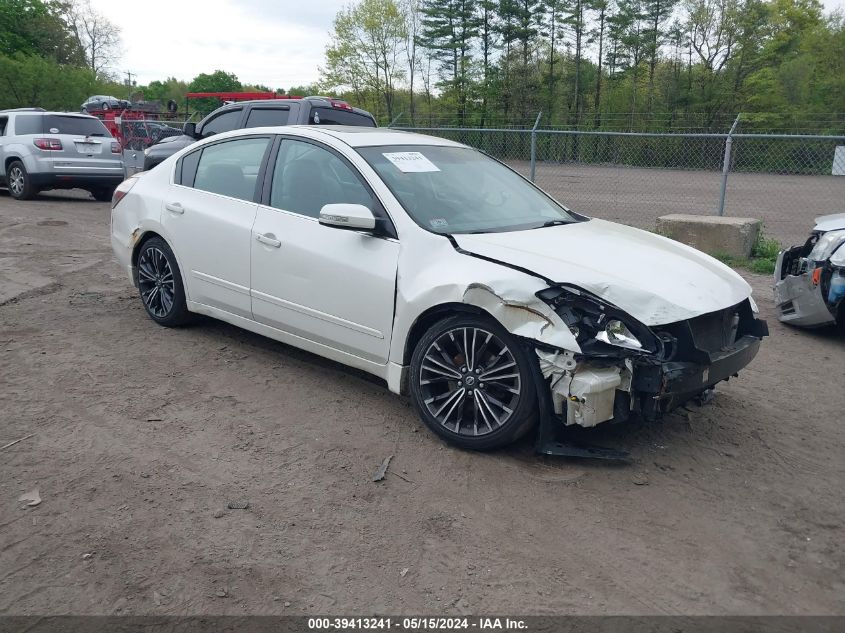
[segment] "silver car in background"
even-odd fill
[[[120,143],[114,139],[101,121],[93,116],[73,113],[49,112],[34,108],[0,111],[0,160],[2,164],[0,179],[13,198],[21,200],[33,198],[40,190],[81,188],[90,191],[96,200],[110,201],[117,185],[124,179],[124,168]]]
[[[806,242],[783,251],[779,254],[774,275],[774,286],[775,302],[781,322],[806,327],[818,327],[845,323],[845,213],[816,217],[816,224]]]

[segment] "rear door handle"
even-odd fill
[[[256,234],[256,240],[264,244],[277,248],[281,247],[281,241],[276,239],[272,234]]]
[[[177,203],[166,203],[165,206],[166,210],[172,213],[179,215],[184,214],[184,209],[180,203],[176,202]]]

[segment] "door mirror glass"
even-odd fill
[[[328,226],[347,229],[358,230],[374,230],[376,223],[375,218],[371,210],[365,206],[360,204],[339,203],[327,204],[322,207],[319,216],[319,223]]]
[[[186,122],[183,126],[183,134],[184,134],[192,138],[196,138],[196,122]]]

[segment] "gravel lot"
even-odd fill
[[[722,176],[717,172],[627,168],[539,162],[536,168],[536,183],[573,209],[582,213],[647,229],[654,229],[657,217],[673,213],[712,215],[717,211]],[[821,215],[845,212],[845,177],[784,175],[751,173],[731,173],[726,194],[726,216],[761,218],[765,235],[787,245],[804,242],[813,224],[813,219]],[[512,163],[514,167],[526,175],[530,171],[528,163]]]
[[[472,454],[447,447],[426,431],[405,401],[371,378],[317,357],[207,319],[181,331],[161,329],[145,316],[134,290],[112,258],[108,240],[109,205],[66,193],[20,204],[0,193],[0,444],[34,435],[0,452],[0,614],[201,614],[404,613],[845,614],[845,496],[845,425],[845,336],[835,331],[804,332],[784,327],[774,319],[769,278],[748,275],[772,332],[752,366],[720,389],[714,403],[652,423],[626,425],[592,432],[591,441],[632,451],[629,466],[538,458],[527,443],[495,454]],[[385,482],[372,483],[372,474],[387,455],[395,455]],[[24,510],[18,496],[39,489],[41,504]],[[247,510],[224,510],[235,499],[250,502]]]

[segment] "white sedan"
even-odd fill
[[[111,235],[115,254],[136,287],[149,317],[165,327],[183,325],[195,313],[207,315],[380,376],[394,393],[408,394],[429,429],[458,446],[483,450],[507,444],[529,431],[539,418],[560,425],[590,426],[638,414],[650,420],[735,374],[755,357],[767,327],[757,316],[749,285],[732,270],[701,252],[658,235],[573,213],[503,164],[474,149],[444,139],[373,128],[290,127],[246,129],[218,135],[188,147],[149,172],[123,182],[113,200]]]

